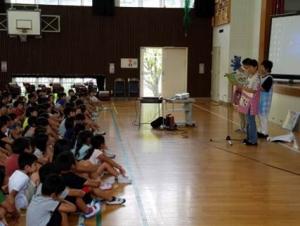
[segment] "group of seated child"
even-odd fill
[[[126,175],[125,169],[114,160],[116,155],[108,151],[105,143],[104,134],[96,121],[98,111],[102,106],[101,102],[97,99],[95,90],[82,93],[76,93],[72,90],[68,90],[68,95],[64,93],[53,94],[48,88],[43,87],[25,96],[13,96],[7,91],[0,92],[0,183],[1,187],[0,194],[0,225],[18,225],[21,211],[26,210],[26,226],[50,226],[69,225],[69,219],[70,213],[78,213],[85,218],[90,218],[101,212],[101,204],[114,205],[123,205],[126,199],[113,196],[107,191],[114,188],[113,183],[131,184],[131,180]],[[102,178],[107,175],[113,176],[113,181],[104,183]]]

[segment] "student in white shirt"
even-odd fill
[[[29,178],[34,174],[37,174],[38,167],[37,162],[37,158],[35,155],[27,153],[22,153],[19,157],[18,161],[19,165],[19,170],[17,170],[10,176],[8,186],[9,193],[8,197],[9,203],[13,209],[17,210],[18,211],[21,209],[26,209],[32,196],[33,195],[28,193],[31,187],[36,187],[37,181],[34,181]]]
[[[248,108],[247,112],[244,113],[246,113],[247,131],[247,135],[246,139],[244,139],[243,143],[247,145],[257,145],[257,131],[255,117],[258,113],[259,104],[260,90],[260,79],[258,75],[258,64],[256,60],[252,59],[246,71],[248,75],[248,82],[246,86],[242,87],[242,92],[246,92],[252,96],[249,101]]]
[[[84,157],[85,160],[89,160],[92,164],[99,165],[98,172],[100,176],[105,170],[115,177],[115,182],[119,183],[130,184],[132,183],[131,179],[130,179],[126,176],[126,172],[124,168],[119,164],[110,158],[106,156],[105,152],[106,154],[105,148],[106,150],[105,140],[103,136],[101,135],[96,135],[91,138],[91,148],[87,150],[86,154]]]

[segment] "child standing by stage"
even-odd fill
[[[268,116],[270,111],[272,99],[273,90],[272,89],[273,83],[273,79],[271,75],[270,75],[273,65],[272,61],[265,60],[261,63],[259,72],[261,77],[261,92],[260,96],[259,115],[259,124],[258,133],[257,133],[259,138],[267,138],[268,136]]]
[[[247,78],[248,76],[246,71],[249,65],[249,62],[251,62],[251,59],[249,58],[245,58],[242,62],[242,66],[239,62],[239,65],[237,61],[235,64],[237,65],[231,65],[236,67],[232,69],[237,72],[237,76]],[[242,90],[239,86],[235,86],[234,89],[233,100],[233,104],[234,106],[238,106],[240,99],[242,91]],[[244,113],[240,112],[239,111],[240,123],[240,128],[235,131],[239,132],[246,132],[246,116]]]
[[[257,131],[256,126],[255,117],[258,113],[260,93],[260,79],[258,75],[258,64],[256,60],[252,59],[249,63],[249,65],[246,70],[246,71],[248,75],[248,82],[246,86],[241,87],[242,89],[242,95],[239,107],[239,111],[246,114],[246,121],[247,125],[246,128],[247,134],[247,138],[242,142],[247,145],[257,145]]]

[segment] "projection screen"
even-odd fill
[[[288,77],[295,77],[296,79],[300,79],[300,16],[298,13],[297,15],[281,16],[272,18],[270,39],[269,50],[269,58],[274,64],[273,68],[272,73],[279,76],[283,78]]]

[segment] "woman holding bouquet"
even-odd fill
[[[242,77],[246,79],[247,79],[248,75],[247,76],[246,71],[249,65],[249,62],[251,62],[251,59],[249,58],[245,58],[242,62],[242,66],[240,63],[240,59],[239,57],[239,61],[232,61],[233,64],[231,66],[236,73],[236,76]],[[242,88],[239,86],[234,86],[233,99],[233,105],[236,107],[238,107],[242,92]],[[246,117],[244,113],[240,112],[239,111],[240,123],[240,128],[236,130],[238,131],[236,132],[246,132]]]

